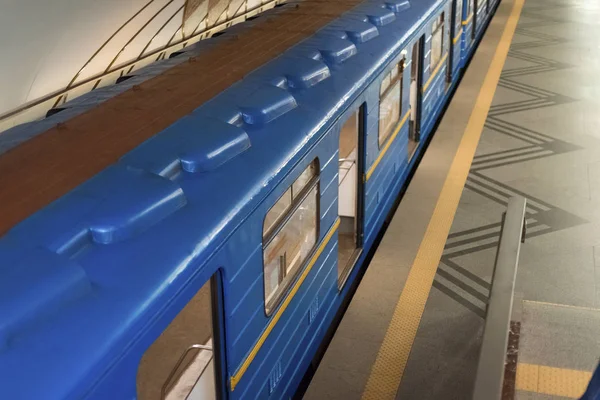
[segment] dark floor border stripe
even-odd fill
[[[482,287],[488,290],[491,288],[491,284],[486,281],[478,276],[467,270],[450,259],[452,258],[445,255],[441,259],[441,263],[451,268],[467,277]]]
[[[491,130],[500,134],[506,135],[522,141],[531,145],[536,146],[542,145],[544,142],[540,140],[535,140],[515,134],[511,132],[503,131],[489,124],[486,124],[486,128],[487,128]]]
[[[533,145],[529,145],[531,146],[527,146],[516,148],[506,150],[490,153],[479,155],[474,158],[474,160],[478,160],[475,162],[482,162],[487,161],[483,159],[489,157],[490,157],[517,152],[525,150],[536,149],[534,148],[542,149],[542,147],[541,146]]]
[[[474,177],[495,185],[508,192],[512,195],[517,194],[527,198],[528,202],[528,208],[530,208],[541,211],[547,211],[556,207],[539,199],[514,188],[508,186],[500,182],[486,176],[478,172],[475,171],[470,173],[470,178]],[[537,204],[537,206],[531,205],[532,201]]]
[[[446,271],[439,267],[438,266],[437,274],[448,281],[464,291],[474,297],[486,304],[488,300],[488,295],[480,292],[455,276]]]
[[[519,157],[524,157],[533,154],[537,153],[551,151],[547,149],[541,148],[528,150],[514,154],[505,155],[483,160],[479,160],[472,163],[472,165],[478,166],[480,165],[484,165],[489,163],[493,163],[505,160],[513,159],[512,163],[519,162]],[[528,145],[524,150],[529,147]]]
[[[445,245],[445,250],[449,250],[458,247],[463,246],[492,238],[499,237],[500,231],[499,229],[496,231],[479,235],[472,238],[462,240],[450,243]]]
[[[449,288],[438,281],[434,279],[432,286],[449,297],[469,310],[473,312],[481,318],[484,319],[485,317],[485,311],[469,301],[460,296],[454,292]]]
[[[556,154],[550,152],[549,154],[545,154],[516,160],[498,163],[490,165],[479,166],[472,169],[473,172],[502,167],[509,165],[527,162],[553,156]]]
[[[499,222],[497,223],[493,223],[470,229],[454,232],[448,235],[448,239],[452,239],[458,237],[466,235],[483,231],[496,228],[500,226],[502,224]]]

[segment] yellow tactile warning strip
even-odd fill
[[[592,376],[592,372],[577,370],[557,368],[533,364],[519,363],[517,367],[516,384],[516,389],[519,390],[572,398],[579,398],[585,391]]]
[[[443,250],[461,195],[494,95],[522,9],[524,0],[515,0],[512,10],[482,86],[458,149],[450,168],[423,239],[420,246],[376,359],[362,396],[363,399],[383,400],[395,398],[418,328],[420,321]]]
[[[539,367],[538,365],[518,363],[517,365],[516,382],[516,389],[521,390],[533,392],[537,392],[538,387],[539,375]]]

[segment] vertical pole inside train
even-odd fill
[[[225,369],[223,357],[224,352],[223,333],[223,311],[222,287],[218,271],[202,287],[171,322],[144,354],[138,367],[137,378],[137,398],[141,400],[146,399],[177,400],[181,399],[194,400],[221,400],[226,390]]]
[[[472,37],[472,40],[475,40],[476,36],[477,24],[477,14],[479,7],[479,2],[484,0],[470,0],[473,1],[473,7],[471,11],[473,13],[471,37]]]
[[[409,137],[412,142],[417,143],[420,141],[420,129],[421,113],[422,91],[423,69],[424,37],[424,35],[413,45],[411,58],[412,62],[411,67],[410,98],[410,102],[411,112],[409,126]]]
[[[358,258],[362,249],[363,229],[363,182],[362,177],[364,173],[364,107],[362,106],[351,114],[341,127],[339,141],[339,157],[338,172],[339,176],[338,197],[338,215],[340,219],[340,225],[338,233],[338,282],[340,289],[349,275]]]

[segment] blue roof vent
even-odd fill
[[[180,152],[180,158],[182,166],[185,171],[193,173],[198,172],[207,172],[215,169],[246,150],[251,146],[250,140],[247,134],[242,128],[211,118],[203,118],[197,122],[196,128],[199,132],[189,137],[189,141],[186,145],[184,150]]]
[[[360,10],[364,11],[368,18],[371,23],[377,26],[383,26],[388,24],[394,21],[396,17],[395,16],[394,12],[386,8],[378,6],[370,6]]]
[[[138,169],[121,165],[115,165],[106,170],[89,182],[102,189],[102,193],[96,194],[103,198],[97,207],[92,210],[89,217],[89,227],[94,242],[102,244],[109,244],[127,239],[157,223],[186,204],[187,200],[182,190],[176,183],[157,175]]]
[[[288,89],[288,78],[287,78],[283,76],[277,76],[267,81],[271,84],[282,89]]]
[[[395,13],[399,13],[408,9],[411,7],[410,2],[409,0],[386,0],[385,3],[386,7]]]
[[[330,71],[326,64],[320,61],[309,58],[295,58],[286,59],[288,73],[286,73],[289,85],[291,88],[304,89],[311,87],[331,76]]]
[[[319,50],[327,62],[334,64],[341,64],[349,58],[358,53],[355,44],[345,39],[331,37],[317,41]]]
[[[314,60],[322,60],[323,57],[320,51],[309,44],[300,44],[292,50],[294,56],[313,59]]]
[[[245,99],[240,106],[243,116],[244,121],[248,124],[253,125],[265,124],[275,119],[297,107],[297,103],[294,97],[285,90],[271,85],[261,87]]]
[[[334,37],[340,39],[347,40],[348,38],[348,34],[344,31],[342,26],[338,23],[333,23],[329,25],[320,30],[318,34],[318,37],[325,36],[329,38],[330,37]],[[362,21],[365,22],[367,21]]]
[[[83,296],[91,291],[91,284],[84,270],[72,260],[39,247],[26,250],[21,259],[0,271],[0,351],[10,345],[9,340],[11,336],[28,325],[57,311],[63,306]]]
[[[336,27],[345,31],[351,41],[357,44],[363,43],[368,41],[378,36],[379,34],[377,27],[370,23],[362,21],[358,19],[347,19],[341,21],[337,23],[332,24],[332,27]]]
[[[193,114],[183,118],[127,154],[121,159],[121,163],[153,173],[169,179],[174,179],[184,170],[188,172],[205,172],[215,169],[251,147],[251,143],[247,134],[242,128],[215,118]],[[228,116],[232,119],[239,114],[241,119],[240,111],[231,112],[231,106],[222,106],[217,109],[213,109],[213,113]]]

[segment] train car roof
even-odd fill
[[[124,156],[118,162],[14,227],[0,239],[0,378],[5,395],[13,393],[29,398],[59,398],[76,393],[85,393],[112,366],[122,350],[139,337],[139,331],[176,295],[178,290],[275,187],[286,174],[350,104],[353,97],[368,86],[376,74],[383,71],[414,31],[443,0],[391,0],[365,2],[259,69]],[[236,27],[224,35],[235,34]]]

